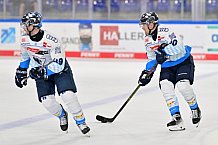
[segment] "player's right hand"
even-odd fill
[[[158,64],[160,64],[164,63],[167,59],[166,54],[163,49],[170,44],[165,43],[162,43],[158,49],[158,53],[156,53],[156,60]]]
[[[33,79],[45,79],[46,75],[46,69],[42,69],[41,67],[36,67],[32,68],[29,72],[29,76]]]
[[[156,53],[156,60],[158,64],[162,64],[167,60],[166,53],[164,52],[159,52],[161,53]]]
[[[15,80],[15,84],[20,88],[22,88],[22,87],[27,85],[27,80],[23,81],[22,80],[27,78],[27,68],[22,68],[19,66],[16,70]]]

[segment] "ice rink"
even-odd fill
[[[145,65],[145,61],[141,60],[108,60],[86,59],[68,59],[74,74],[74,78],[78,89],[77,95],[82,106],[87,119],[87,122],[91,128],[90,137],[82,135],[75,124],[72,116],[69,116],[69,133],[67,134],[62,132],[59,127],[59,120],[48,113],[38,101],[34,81],[29,78],[27,86],[21,89],[15,86],[14,80],[15,70],[19,64],[19,58],[8,58],[0,57],[0,93],[0,145],[218,145],[218,115],[217,111],[218,105],[218,62],[214,61],[196,61],[196,66],[195,81],[193,87],[197,96],[197,99],[202,111],[202,121],[198,129],[191,124],[191,113],[186,103],[181,95],[177,92],[181,108],[181,111],[186,129],[185,131],[177,132],[170,132],[166,127],[166,123],[171,120],[167,107],[158,86],[159,66],[150,84],[140,88],[136,94],[113,123],[103,124],[95,120],[95,116],[98,114],[108,117],[113,117],[132,92],[136,87],[138,78]],[[56,96],[58,100],[61,101],[60,97]]]

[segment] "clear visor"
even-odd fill
[[[140,29],[141,28],[145,25],[147,25],[148,27],[149,23],[150,22],[140,22],[139,25]]]
[[[27,26],[25,23],[21,22],[20,23],[20,27],[22,28],[26,28]]]
[[[19,24],[22,25],[26,27],[29,27],[27,26],[31,25],[30,20],[26,20],[28,21],[22,22]]]
[[[144,24],[149,25],[151,23],[157,23],[157,20],[156,22],[154,16],[150,16],[152,17],[147,18],[145,22],[140,22],[139,24],[141,28]]]
[[[20,31],[21,35],[25,35],[28,34],[27,28],[28,24],[25,22],[21,22],[20,25]]]

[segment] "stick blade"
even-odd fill
[[[113,122],[113,119],[111,118],[107,118],[100,115],[97,115],[96,118],[96,120],[101,121],[99,122],[104,123]]]

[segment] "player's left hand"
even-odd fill
[[[41,69],[41,67],[36,67],[32,68],[29,72],[29,76],[33,79],[45,79],[46,73],[46,69]]]
[[[149,76],[148,73],[150,71],[144,70],[143,70],[139,78],[138,83],[140,86],[144,86],[148,84],[151,80],[152,77],[154,73],[151,73]]]

